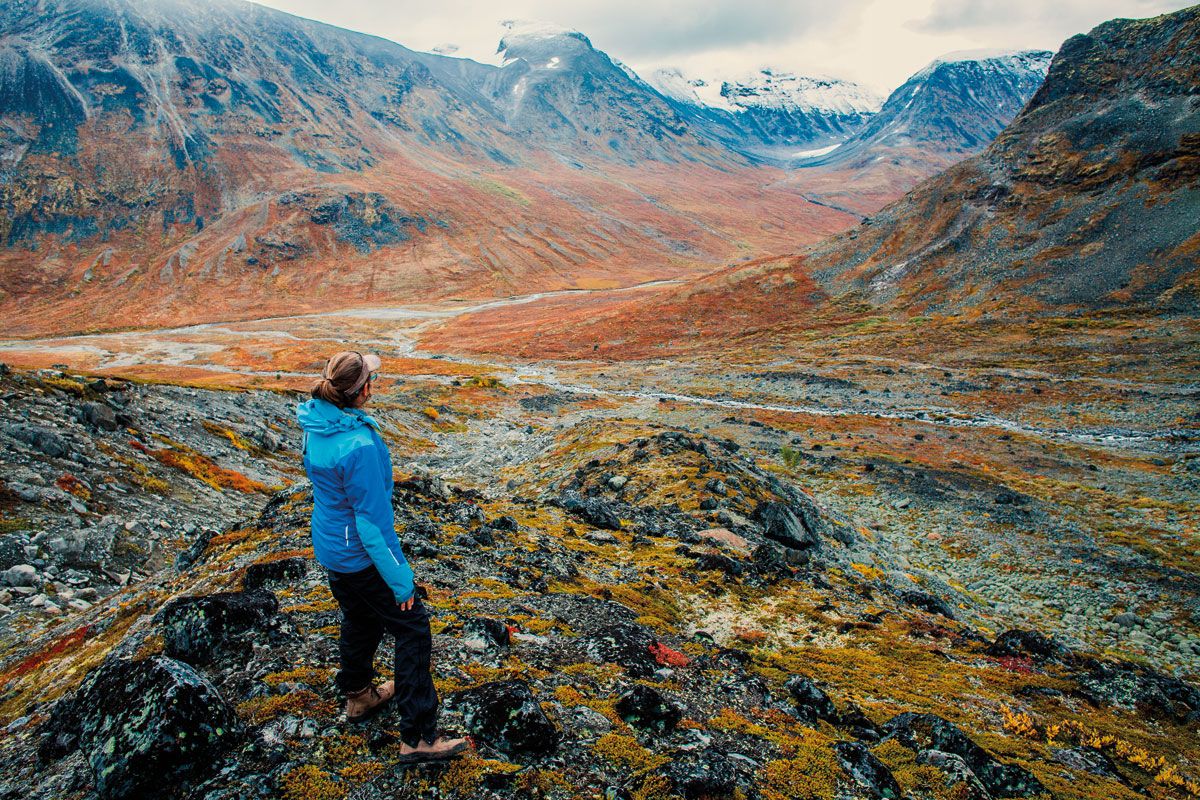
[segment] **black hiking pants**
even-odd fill
[[[400,609],[391,590],[373,564],[362,571],[350,573],[328,572],[332,594],[339,604],[342,618],[339,644],[341,667],[335,678],[339,689],[347,694],[366,688],[376,676],[373,660],[384,633],[390,633],[395,639],[394,673],[395,691],[394,704],[401,717],[399,728],[404,742],[415,747],[421,738],[431,742],[435,739],[439,701],[430,672],[432,638],[428,611],[418,598],[408,612]]]

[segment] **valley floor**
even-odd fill
[[[1026,661],[978,673],[964,642],[989,640],[1011,628],[1041,630],[1075,651],[1135,661],[1194,684],[1200,679],[1200,441],[1198,327],[1188,321],[1048,320],[1041,330],[869,319],[773,342],[733,345],[719,361],[694,352],[650,360],[532,360],[486,354],[470,345],[429,353],[424,342],[473,325],[537,316],[540,303],[603,302],[612,294],[575,292],[473,305],[373,309],[161,330],[0,343],[0,360],[28,373],[4,377],[8,417],[25,421],[0,431],[5,487],[0,568],[35,559],[48,591],[4,590],[2,724],[27,737],[50,688],[23,678],[39,650],[107,614],[109,596],[155,603],[183,589],[170,563],[189,548],[213,559],[211,542],[245,529],[268,492],[302,478],[288,392],[305,389],[329,352],[348,347],[375,351],[385,359],[379,414],[388,424],[393,460],[406,475],[432,475],[476,496],[489,517],[509,515],[521,522],[514,552],[582,548],[588,566],[556,585],[632,603],[622,586],[651,582],[670,610],[635,607],[678,637],[705,636],[717,646],[797,658],[813,678],[879,716],[917,708],[952,718],[1028,766],[1061,797],[1125,796],[1123,785],[1146,785],[1168,798],[1177,789],[1122,763],[1120,781],[1090,776],[1071,793],[1071,769],[1038,761],[1051,753],[1037,726],[1072,719],[1127,735],[1194,777],[1198,769],[1172,725],[1126,711],[1092,710],[1054,692],[1012,694],[1009,682],[1054,671]],[[727,446],[756,470],[799,488],[856,530],[859,543],[833,561],[821,589],[750,589],[732,574],[709,573],[690,589],[667,550],[640,550],[625,532],[564,534],[562,511],[541,504],[587,472],[590,453],[607,465],[633,443],[668,431]],[[741,530],[752,521],[724,467],[649,461],[608,468],[630,481],[614,498],[637,508],[673,508],[701,527]],[[427,568],[447,588],[464,581],[475,613],[511,615],[511,591],[528,606],[527,632],[550,635],[556,618],[530,587],[473,565],[455,579],[432,559]],[[908,591],[942,599],[947,617],[915,619],[891,598]],[[486,670],[456,660],[454,690],[521,669],[498,662]],[[52,428],[84,458],[49,453],[26,428]],[[78,554],[100,537],[124,557],[91,569]],[[313,569],[303,597],[284,601],[298,613],[327,601]],[[1009,715],[1015,709],[1038,723],[1024,740]],[[112,425],[94,420],[95,404],[121,408]],[[875,671],[881,668],[913,684],[904,692]],[[884,665],[864,662],[867,653],[891,654]],[[443,551],[456,529],[452,523],[436,541]],[[215,573],[204,582],[210,591],[228,584]],[[291,548],[305,548],[301,531],[288,533]],[[448,612],[466,619],[461,597]],[[929,781],[919,770],[901,781]],[[620,291],[649,294],[656,285]]]

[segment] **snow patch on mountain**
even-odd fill
[[[765,67],[750,73],[721,79],[687,75],[679,68],[663,68],[654,72],[649,82],[665,95],[680,102],[734,113],[762,109],[809,112],[844,115],[876,113],[882,105],[883,99],[866,88],[850,82],[831,77],[798,75],[789,71],[771,67]]]
[[[527,20],[505,20],[501,24],[506,30],[500,41],[497,51],[503,66],[520,59],[525,59],[533,66],[553,69],[558,68],[573,55],[593,50],[590,40],[581,32],[551,23]]]
[[[1010,50],[977,49],[956,51],[938,57],[911,78],[909,82],[933,73],[939,66],[969,62],[974,62],[984,69],[999,72],[1022,72],[1037,73],[1044,77],[1048,70],[1053,56],[1052,52],[1041,50]]]

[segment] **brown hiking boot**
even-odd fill
[[[468,740],[464,738],[452,738],[445,736],[438,736],[433,742],[419,741],[415,748],[402,742],[398,762],[411,762],[433,760],[443,760],[457,757],[466,751],[470,746]]]
[[[352,723],[363,722],[382,710],[394,695],[394,681],[388,681],[378,686],[370,685],[362,690],[347,695],[346,710],[347,720]]]

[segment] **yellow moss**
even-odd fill
[[[668,757],[654,753],[643,746],[632,736],[610,733],[599,738],[592,746],[592,750],[600,757],[625,769],[635,772],[652,770],[670,761]]]
[[[573,686],[564,685],[555,687],[554,693],[557,700],[565,706],[576,706],[584,704],[587,699]]]
[[[282,695],[278,695],[252,698],[238,704],[237,709],[239,716],[247,719],[253,724],[261,724],[283,714],[293,714],[301,716],[332,716],[338,707],[332,702],[322,698],[308,690],[301,690]]]
[[[337,782],[330,773],[324,771],[313,765],[303,765],[288,772],[281,781],[281,793],[284,800],[340,800],[346,796],[347,790],[345,786]]]
[[[677,796],[672,793],[673,785],[668,777],[660,775],[647,775],[637,790],[632,793],[633,800],[668,800]]]
[[[285,682],[295,682],[318,686],[325,684],[331,679],[336,670],[332,668],[313,667],[306,666],[269,674],[262,679],[270,687],[276,687]]]
[[[884,576],[883,570],[870,565],[857,563],[852,563],[850,567],[860,574],[865,580],[882,580]]]
[[[835,796],[839,768],[832,751],[825,747],[803,751],[792,758],[768,762],[763,771],[762,795],[764,800],[832,800]]]
[[[368,761],[346,766],[339,771],[340,776],[349,782],[356,784],[364,783],[374,778],[383,772],[385,768],[383,764],[373,761]]]
[[[473,753],[451,763],[442,773],[438,781],[439,788],[448,795],[470,796],[477,791],[484,775],[511,774],[523,769],[520,765],[497,760],[480,758],[477,754]]]
[[[338,604],[336,600],[318,600],[316,601],[289,606],[284,607],[283,610],[289,613],[312,613],[336,610],[338,608]]]

